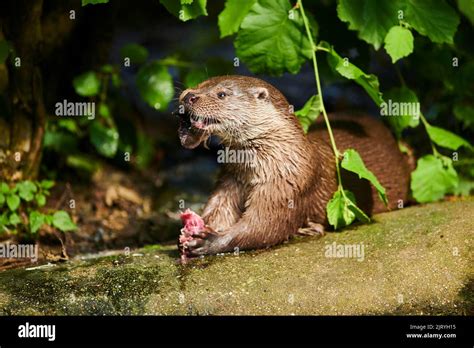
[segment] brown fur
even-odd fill
[[[337,187],[334,158],[322,116],[308,135],[304,134],[299,122],[291,112],[287,100],[276,88],[259,79],[241,76],[223,76],[207,80],[194,89],[184,91],[180,97],[181,103],[190,92],[196,100],[185,105],[188,111],[206,122],[207,118],[218,120],[220,124],[211,124],[202,131],[218,135],[226,147],[253,151],[256,155],[254,165],[238,163],[225,164],[216,187],[204,210],[203,217],[206,223],[219,233],[209,233],[189,243],[190,256],[229,251],[235,248],[248,249],[267,247],[283,242],[310,222],[327,226],[326,207]],[[410,169],[389,130],[380,122],[364,115],[337,114],[330,117],[337,145],[341,152],[348,148],[354,148],[359,152],[366,165],[377,177],[387,191],[390,209],[395,208],[398,200],[407,201]],[[368,215],[387,210],[379,199],[375,190],[367,181],[358,179],[356,175],[343,171],[343,185],[354,193],[358,204]],[[224,91],[227,95],[221,99],[216,96],[219,91]]]

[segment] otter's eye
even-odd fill
[[[217,95],[219,99],[223,99],[226,95],[226,93],[224,92],[218,92]]]

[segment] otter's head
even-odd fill
[[[203,82],[196,87],[183,91],[179,97],[180,107],[180,125],[179,134],[182,145],[187,148],[194,148],[213,134],[219,136],[224,143],[231,144],[242,144],[251,139],[257,138],[260,134],[267,133],[274,127],[279,125],[280,120],[288,117],[288,104],[284,96],[274,87],[260,79],[242,76],[221,76],[212,78]],[[284,117],[274,115],[279,113]]]

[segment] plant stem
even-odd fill
[[[342,183],[339,165],[339,157],[340,153],[337,149],[332,130],[323,101],[322,92],[317,62],[316,53],[316,49],[319,49],[314,44],[311,33],[307,18],[305,13],[303,5],[302,0],[298,0],[297,3],[302,15],[308,39],[312,48],[312,59],[315,77],[318,96],[320,100],[321,110],[323,114],[326,125],[328,132],[331,144],[335,157],[335,161],[339,188],[344,196],[344,192],[342,189]]]

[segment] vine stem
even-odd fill
[[[316,52],[316,48],[317,48],[314,44],[309,25],[307,17],[306,17],[303,5],[302,0],[297,0],[297,5],[300,10],[302,15],[307,37],[310,43],[312,50],[312,59],[317,90],[322,112],[324,117],[332,148],[335,156],[335,160],[338,182],[339,189],[342,189],[342,183],[339,164],[340,160],[339,159],[340,154],[336,146],[336,145],[332,130],[324,104],[323,99],[318,67],[317,63]],[[343,189],[341,190],[342,193],[345,197]]]

